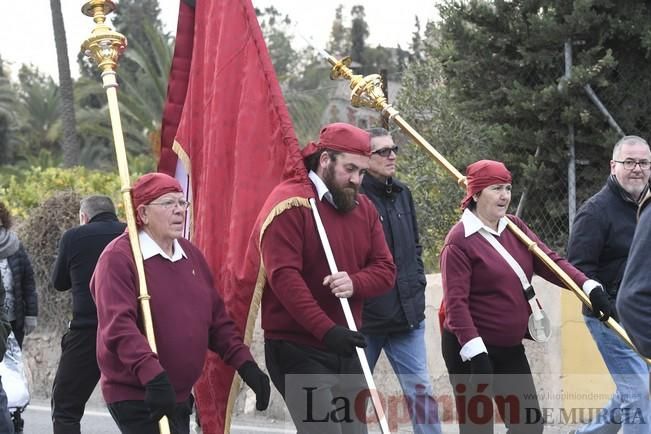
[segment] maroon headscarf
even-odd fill
[[[333,123],[325,126],[321,129],[318,142],[311,142],[301,151],[304,158],[310,156],[316,152],[326,148],[331,150],[367,156],[371,156],[370,134],[361,129],[346,123]]]
[[[136,223],[139,228],[144,224],[139,217],[137,210],[139,206],[148,204],[164,194],[172,192],[183,192],[181,185],[175,178],[163,173],[148,173],[138,178],[132,187],[131,194],[136,219]]]
[[[469,165],[466,170],[466,176],[467,182],[466,195],[461,203],[461,208],[465,209],[471,201],[474,195],[489,186],[497,184],[510,184],[512,181],[511,173],[502,162],[490,160],[480,160]]]

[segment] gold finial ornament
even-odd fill
[[[147,340],[153,352],[157,351],[150,304],[150,298],[147,288],[142,254],[140,247],[132,199],[129,172],[123,133],[117,96],[117,84],[116,71],[120,57],[127,45],[126,37],[110,28],[106,22],[106,16],[116,8],[113,0],[89,0],[82,7],[82,13],[93,18],[95,26],[90,35],[81,45],[82,52],[97,64],[101,72],[102,83],[106,92],[118,168],[121,184],[121,191],[126,216],[129,238],[138,276],[139,292],[138,299],[140,303],[145,334]],[[167,417],[163,416],[158,422],[160,434],[170,434],[170,427]]]
[[[98,65],[99,69],[103,72],[116,69],[118,64],[119,58],[127,47],[127,40],[125,36],[111,29],[106,22],[106,15],[115,10],[115,5],[112,0],[91,0],[82,6],[82,13],[93,18],[96,24],[89,37],[82,44],[82,52]]]
[[[456,178],[459,185],[465,186],[465,177],[400,116],[399,111],[389,104],[382,90],[382,83],[380,75],[374,74],[364,76],[356,74],[350,69],[351,60],[349,56],[339,60],[323,50],[322,54],[331,65],[330,79],[335,80],[341,78],[350,81],[351,95],[351,104],[355,107],[366,107],[380,112],[386,119],[395,123],[418,144],[426,149],[434,159],[446,169],[450,174]]]
[[[466,188],[466,178],[441,154],[431,145],[407,122],[402,117],[396,109],[389,104],[382,90],[380,76],[376,74],[365,76],[357,75],[350,69],[351,57],[346,57],[339,60],[321,49],[321,53],[332,67],[329,77],[334,80],[342,78],[350,81],[351,93],[351,104],[355,107],[366,107],[379,111],[387,120],[392,121],[399,126],[402,131],[428,152],[433,159],[446,169],[455,179],[460,186]],[[521,242],[563,282],[564,286],[573,292],[580,300],[584,304],[591,309],[592,305],[588,296],[552,259],[515,224],[507,219],[508,227]],[[605,322],[628,346],[637,352],[637,349],[621,325],[611,317]],[[651,359],[641,356],[650,366]]]

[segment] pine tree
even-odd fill
[[[343,18],[343,5],[339,4],[335,11],[335,17],[332,24],[330,38],[326,47],[329,53],[338,58],[342,57],[348,54],[349,48],[349,39],[350,29],[345,26]]]
[[[423,57],[422,51],[423,49],[421,37],[421,27],[419,17],[415,16],[414,28],[414,32],[412,34],[412,38],[410,46],[411,52],[411,61],[418,61],[422,60],[422,55]]]
[[[352,60],[366,67],[365,48],[366,50],[366,40],[369,35],[369,28],[365,18],[365,12],[364,7],[360,5],[352,6],[351,13],[352,18],[350,34],[351,44],[351,54]]]
[[[503,160],[514,173],[514,187],[517,192],[528,186],[531,206],[524,215],[532,226],[540,228],[546,225],[553,230],[567,230],[567,205],[563,199],[566,187],[568,125],[574,125],[577,157],[584,164],[578,176],[577,198],[585,198],[599,187],[607,174],[603,170],[617,135],[585,93],[584,86],[591,86],[626,133],[649,137],[651,126],[647,119],[651,88],[651,66],[648,61],[651,51],[651,25],[646,18],[651,10],[644,1],[616,2],[601,0],[569,2],[563,0],[469,1],[447,1],[439,7],[442,20],[440,46],[428,47],[428,54],[436,57],[442,65],[444,77],[456,110],[470,120],[485,124],[485,139],[490,151],[481,157]],[[573,53],[572,79],[564,81],[564,43],[572,42]],[[561,236],[557,241],[557,248],[565,242]]]
[[[294,73],[297,66],[298,60],[297,52],[292,48],[292,36],[290,36],[289,27],[291,24],[291,20],[288,15],[284,15],[273,6],[269,6],[263,10],[256,9],[256,13],[277,75],[281,82],[287,79]]]

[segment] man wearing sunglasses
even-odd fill
[[[441,433],[437,409],[428,375],[425,339],[425,292],[426,284],[414,204],[410,190],[406,185],[395,179],[398,148],[388,131],[382,128],[369,129],[371,137],[371,155],[368,172],[362,182],[362,191],[371,199],[379,213],[387,243],[392,253],[397,269],[397,278],[391,291],[383,295],[369,299],[364,304],[362,330],[367,342],[366,354],[372,370],[383,349],[401,383],[415,434]]]
[[[619,140],[614,147],[610,167],[610,175],[604,187],[581,206],[574,221],[568,246],[568,260],[592,279],[599,281],[606,291],[611,302],[614,320],[620,321],[615,307],[615,301],[621,297],[620,288],[624,288],[622,280],[637,222],[638,204],[648,191],[651,168],[651,152],[646,141],[638,136],[626,136]],[[649,369],[644,360],[587,308],[583,306],[584,320],[616,385],[616,393],[600,412],[601,416],[575,431],[581,433],[617,432],[621,426],[625,434],[650,433]]]

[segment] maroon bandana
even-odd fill
[[[501,184],[510,184],[512,180],[511,174],[502,162],[490,160],[480,160],[469,165],[466,170],[467,185],[466,194],[461,203],[461,208],[465,209],[471,201],[474,195],[490,185]]]

